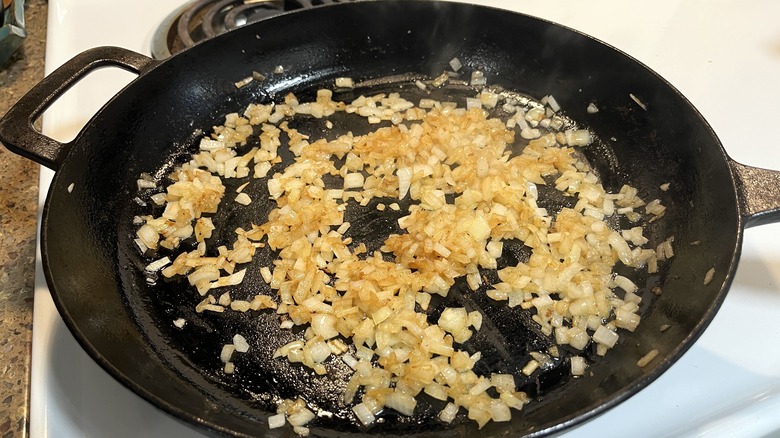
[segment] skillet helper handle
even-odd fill
[[[73,143],[62,143],[42,134],[34,128],[34,123],[41,114],[62,95],[80,80],[90,73],[100,68],[109,67],[117,67],[141,75],[158,62],[137,52],[122,48],[105,46],[87,50],[75,56],[43,79],[15,104],[0,120],[0,142],[11,151],[56,171],[61,165]]]
[[[745,220],[745,228],[775,222],[780,222],[780,171],[765,169],[745,165],[729,159],[732,170],[735,177],[741,212]]]

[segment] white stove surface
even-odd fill
[[[735,161],[780,170],[780,148],[777,127],[780,109],[780,2],[773,0],[658,0],[651,2],[629,2],[622,0],[547,0],[543,1],[483,0],[484,4],[523,12],[578,29],[615,46],[643,62],[674,84],[705,115]],[[566,433],[565,437],[616,436],[652,437],[675,436],[780,436],[780,325],[776,322],[780,315],[780,223],[746,230],[742,258],[731,290],[715,320],[689,352],[656,381],[635,396],[587,424]],[[198,434],[155,408],[116,382],[84,353],[64,325],[53,305],[38,261],[35,296],[31,396],[31,437],[192,437]],[[46,59],[47,74],[82,50],[101,45],[117,45],[148,54],[155,26],[185,0],[49,0],[49,20]],[[66,94],[44,115],[44,133],[59,140],[70,140],[103,103],[134,76],[113,68],[93,74]],[[41,200],[43,200],[53,173],[44,168],[41,175]]]

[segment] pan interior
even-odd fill
[[[375,2],[328,7],[290,14],[231,32],[174,57],[138,79],[107,105],[85,129],[55,180],[47,205],[44,227],[45,262],[50,285],[62,317],[88,352],[115,377],[166,411],[218,431],[240,435],[284,436],[285,431],[264,429],[276,400],[296,395],[317,396],[333,415],[318,416],[312,433],[323,436],[362,434],[338,399],[350,371],[341,363],[328,378],[315,377],[309,370],[271,359],[272,351],[297,335],[280,327],[274,313],[204,315],[193,312],[200,296],[176,282],[150,281],[142,269],[150,260],[140,255],[134,243],[133,216],[148,213],[148,194],[139,192],[136,181],[143,171],[161,178],[193,150],[199,138],[197,129],[207,131],[228,113],[242,110],[248,103],[278,100],[291,90],[303,98],[341,76],[374,81],[355,93],[398,90],[397,76],[437,77],[456,56],[468,71],[483,70],[492,84],[537,98],[552,93],[569,117],[592,130],[600,140],[584,152],[610,191],[625,183],[639,188],[642,199],[661,199],[668,208],[663,219],[646,225],[645,234],[655,244],[674,235],[676,256],[656,275],[634,275],[645,304],[642,324],[602,360],[592,354],[589,378],[569,379],[566,356],[548,371],[522,383],[535,399],[509,423],[491,423],[479,432],[489,436],[521,435],[553,431],[586,419],[636,392],[667,368],[694,341],[720,304],[736,257],[740,233],[733,185],[721,146],[699,114],[676,90],[637,62],[615,50],[578,33],[533,18],[475,6],[432,2]],[[496,329],[477,336],[472,348],[487,351],[490,365],[515,374],[525,361],[510,360],[547,346],[551,341],[538,332],[528,316],[470,291],[461,281],[447,299],[483,310]],[[418,417],[391,417],[368,433],[432,436],[476,434],[475,426],[460,418],[446,432],[433,418],[441,406],[432,400],[421,400]],[[218,351],[238,332],[247,336],[253,349],[237,359],[237,374],[223,375]],[[364,228],[356,217],[354,230],[370,242],[383,238],[374,232],[377,221],[390,225],[397,218],[372,216],[377,210],[368,208]],[[243,287],[272,294],[257,270],[274,258],[270,252],[254,260]],[[257,70],[267,78],[236,89],[235,83]],[[637,367],[636,361],[653,348],[660,357],[645,368]],[[224,222],[246,227],[245,218],[223,209]],[[257,202],[251,215],[266,216],[272,204]],[[181,317],[189,322],[180,330],[170,322]],[[405,93],[420,95],[407,79]],[[713,280],[705,285],[704,275],[714,268]],[[591,102],[600,108],[596,114],[585,111]],[[215,242],[227,241],[230,225]],[[472,89],[446,90],[466,96]],[[249,188],[261,193],[262,180]],[[299,33],[284,31],[291,28],[308,29]]]

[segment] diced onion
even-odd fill
[[[340,77],[335,79],[335,86],[339,88],[354,88],[354,86],[353,79],[348,77]]]
[[[233,338],[233,343],[235,347],[235,352],[246,353],[249,349],[249,345],[245,338],[239,334],[235,334]]]
[[[245,205],[249,205],[252,201],[250,197],[245,193],[241,192],[236,196],[235,201],[240,204]]]
[[[481,86],[486,85],[486,79],[483,72],[478,70],[474,70],[476,71],[472,72],[470,83],[471,86]]]
[[[451,333],[459,332],[468,326],[468,314],[465,308],[445,308],[442,312],[438,322],[439,327]]]
[[[571,374],[575,376],[580,376],[584,375],[587,365],[584,357],[578,356],[572,356],[570,359],[571,370]]]
[[[446,423],[451,423],[455,418],[457,414],[459,407],[453,403],[449,402],[445,407],[439,414],[439,419]]]
[[[151,263],[146,266],[145,269],[148,272],[155,272],[161,269],[167,265],[171,263],[170,258],[166,256]]]
[[[612,348],[618,340],[619,336],[618,334],[602,325],[595,331],[592,337],[593,340],[598,343],[604,345],[609,348]]]
[[[399,168],[396,173],[398,178],[399,190],[399,199],[404,199],[409,189],[411,181],[412,173],[409,168]]]
[[[355,414],[358,419],[364,426],[368,426],[373,424],[376,419],[373,413],[367,408],[365,404],[360,403],[352,407],[352,410]]]
[[[136,234],[142,243],[148,248],[155,249],[159,240],[159,235],[149,224],[144,224],[137,230]]]
[[[343,354],[341,358],[348,366],[354,370],[356,367],[358,361],[355,357],[350,354]]]
[[[241,88],[246,85],[253,81],[255,79],[251,76],[249,76],[235,83],[235,87],[237,88]]]
[[[156,187],[156,183],[154,181],[150,181],[142,179],[138,179],[137,182],[137,187],[140,189],[152,189]]]
[[[319,314],[319,313],[312,316],[311,323],[311,327],[313,331],[324,339],[329,339],[338,336],[339,332],[335,328],[336,319],[333,315],[327,314]]]
[[[657,349],[653,349],[646,354],[641,358],[638,360],[637,364],[639,367],[643,367],[647,365],[657,356],[659,352]]]
[[[490,414],[493,421],[498,422],[506,422],[511,420],[511,413],[509,408],[506,404],[499,400],[494,399],[490,403]]]
[[[220,360],[224,363],[225,363],[229,362],[236,347],[232,344],[225,344],[222,349],[220,355]]]
[[[708,270],[705,274],[704,280],[702,284],[707,285],[713,280],[715,272],[715,268],[713,267]]]
[[[476,98],[467,98],[466,101],[466,108],[469,109],[478,108],[476,109],[482,108],[482,102],[480,99]]]
[[[386,406],[397,411],[403,415],[412,416],[417,403],[414,397],[408,394],[401,393],[397,391],[394,391],[387,396],[385,403]]]
[[[286,422],[286,417],[284,413],[273,415],[268,417],[268,423],[269,429],[274,429],[279,428],[284,426]]]
[[[294,426],[302,426],[308,423],[316,417],[314,413],[306,408],[304,408],[294,413],[287,417],[287,421]]]
[[[488,389],[491,385],[491,381],[488,379],[483,379],[469,389],[469,394],[475,396],[481,394]]]
[[[548,95],[550,96],[547,96],[547,104],[553,112],[557,112],[560,111],[561,107],[560,106],[556,100],[552,95]]]
[[[344,189],[362,188],[364,183],[364,178],[362,174],[358,173],[349,173],[344,178]]]
[[[448,62],[453,71],[457,72],[458,71],[462,68],[462,65],[459,59],[457,57],[452,59]]]
[[[515,391],[515,380],[513,374],[492,374],[490,380],[491,385],[496,388],[500,392],[511,391]]]

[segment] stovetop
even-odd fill
[[[617,47],[648,65],[676,86],[702,112],[720,138],[731,157],[743,163],[780,170],[780,151],[776,129],[780,98],[780,29],[775,18],[780,17],[780,3],[773,0],[740,1],[734,0],[659,0],[652,2],[549,0],[541,2],[520,2],[516,0],[484,0],[483,4],[524,12],[578,29]],[[564,434],[565,438],[598,436],[780,436],[780,324],[775,323],[780,313],[780,225],[774,224],[746,230],[742,258],[731,289],[720,312],[698,342],[660,378],[632,398],[590,422]],[[34,316],[31,403],[31,437],[197,437],[193,430],[156,409],[116,382],[84,353],[62,323],[52,302],[38,261]],[[118,45],[150,55],[156,27],[183,4],[183,0],[50,0],[46,63],[48,73],[81,50],[101,45]],[[113,70],[95,72],[63,96],[44,114],[44,133],[60,140],[70,140],[98,107],[135,76]],[[40,199],[44,199],[53,172],[42,169]]]
[[[286,12],[336,3],[349,2],[353,0],[195,0],[186,2],[179,7],[170,12],[154,32],[152,40],[151,53],[155,59],[163,59],[192,46],[196,43],[244,25],[248,24]]]

